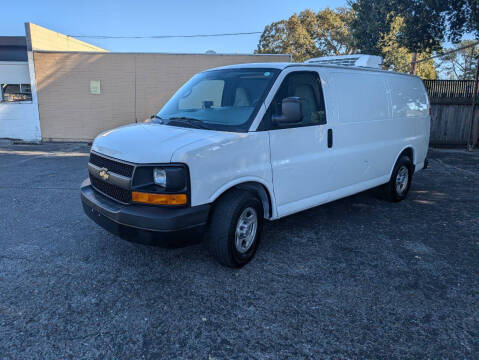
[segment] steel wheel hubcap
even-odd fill
[[[409,178],[409,172],[407,168],[408,167],[402,166],[401,167],[398,172],[396,178],[396,190],[398,194],[403,194],[406,189],[408,184]]]
[[[251,207],[246,207],[248,208],[244,209],[239,218],[237,223],[235,235],[235,242],[236,250],[241,253],[244,253],[248,251],[252,245],[255,239],[258,225],[258,219],[257,214],[255,209]]]

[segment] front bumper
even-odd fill
[[[81,184],[81,199],[85,213],[95,222],[110,232],[123,238],[130,240],[137,240],[140,242],[150,242],[152,235],[180,235],[187,231],[202,230],[207,223],[210,209],[210,204],[184,208],[179,208],[142,205],[124,205],[116,202],[99,193],[92,188],[89,178]]]

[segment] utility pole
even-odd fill
[[[413,75],[415,74],[416,66],[417,56],[417,52],[414,52],[412,56],[411,69],[410,73]]]
[[[475,110],[477,101],[476,101],[478,93],[479,66],[479,56],[477,59],[473,92],[472,104],[471,113],[471,119],[470,132],[468,141],[468,145],[467,147],[468,151],[472,151],[476,145],[478,140],[478,125],[475,119]]]

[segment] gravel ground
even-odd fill
[[[79,197],[79,185],[86,176],[88,146],[75,144],[16,145],[2,144],[0,150],[0,359],[132,359],[155,358],[214,359],[344,358],[432,358],[479,359],[479,152],[467,153],[461,150],[430,150],[430,168],[416,175],[409,199],[396,204],[381,201],[370,191],[288,217],[266,225],[263,241],[255,259],[241,270],[226,269],[215,262],[201,243],[176,249],[133,244],[111,236],[83,215]]]

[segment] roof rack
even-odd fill
[[[381,69],[381,65],[383,60],[382,57],[378,56],[361,54],[351,54],[353,55],[330,56],[314,58],[308,60],[304,63],[313,64],[324,64],[342,66],[359,67],[363,67]]]

